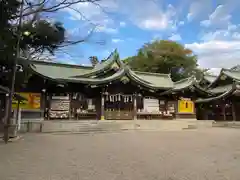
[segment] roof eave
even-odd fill
[[[218,100],[223,98],[227,98],[229,96],[233,93],[234,93],[237,88],[237,87],[236,83],[233,83],[232,88],[229,90],[221,94],[221,95],[209,98],[196,100],[196,103],[206,103],[212,101]]]
[[[60,79],[56,79],[58,80],[71,83],[79,83],[93,85],[97,85],[109,83],[113,81],[117,80],[123,77],[125,74],[124,70],[119,70],[121,71],[116,73],[120,73],[116,76],[117,75],[112,75],[112,79],[111,77],[109,77],[102,79],[98,79],[82,78],[78,79],[80,80],[76,79],[69,79],[65,78],[67,79],[62,78]]]
[[[172,87],[167,87],[153,86],[149,84],[146,83],[148,82],[146,82],[136,75],[136,78],[135,76],[132,72],[132,71],[131,69],[126,67],[126,74],[127,74],[129,78],[143,86],[156,91],[159,90],[167,90],[171,88]]]

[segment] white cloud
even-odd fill
[[[179,23],[179,26],[182,26],[186,23],[183,21],[179,21],[178,25]]]
[[[189,14],[188,12],[187,17],[188,21],[193,21],[191,20],[197,19],[201,16],[204,16],[209,10],[211,6],[209,5],[211,5],[211,1],[209,0],[192,0],[192,4],[191,2],[189,9]]]
[[[126,25],[127,24],[123,21],[122,22],[121,21],[119,25],[121,26],[119,27],[125,27]]]
[[[205,32],[201,34],[201,38],[200,39],[206,42],[208,41],[219,40],[234,40],[239,39],[240,25],[237,25],[229,23],[225,28],[220,28],[218,29],[219,30],[211,31],[211,27],[209,31],[205,30]]]
[[[114,43],[119,43],[124,41],[124,40],[116,38],[113,38],[112,41]]]
[[[180,34],[173,34],[170,38],[169,36],[169,40],[175,41],[179,41],[183,39],[181,38]]]
[[[103,26],[99,26],[96,28],[96,32],[103,32],[111,34],[115,34],[118,33],[118,29],[114,28],[107,27],[106,25],[101,25]]]
[[[218,40],[225,40],[229,38],[231,34],[230,33],[228,30],[216,30],[218,31],[204,33],[201,38],[201,40],[205,41],[205,42],[209,41]]]
[[[240,64],[240,41],[207,41],[209,42],[198,43],[186,44],[186,47],[192,49],[198,56],[200,65],[205,68],[220,68],[224,67],[226,68],[230,68],[237,64]]]
[[[239,40],[240,40],[240,32],[234,32],[232,35],[233,38]]]
[[[170,4],[169,4],[165,10],[162,9],[159,4],[155,3],[154,1],[138,0],[130,0],[130,1],[135,3],[133,5],[133,3],[126,9],[122,12],[128,15],[131,22],[137,26],[142,29],[149,30],[163,30],[170,29],[174,26],[172,19],[174,19],[176,15],[176,11],[174,7]],[[136,8],[136,5],[140,7],[145,7],[143,8]]]
[[[144,29],[157,30],[159,30],[166,29],[168,25],[168,19],[165,17],[160,17],[162,18],[156,17],[150,17],[149,19],[145,19],[140,22],[139,22],[138,26],[139,26]]]
[[[165,30],[176,29],[176,10],[170,3],[164,10],[160,3],[156,1],[136,0],[130,0],[126,2],[121,0],[114,0],[116,1],[108,0],[102,0],[98,2],[98,3],[102,8],[91,3],[79,3],[73,7],[81,12],[81,14],[77,12],[70,9],[67,10],[71,16],[70,18],[73,19],[82,20],[86,19],[95,24],[102,26],[109,28],[116,28],[116,26],[124,27],[127,24],[124,22],[120,22],[120,24],[116,24],[116,22],[111,18],[114,18],[108,15],[112,13],[110,12],[117,13],[123,16],[129,18],[127,19],[140,28],[147,30]],[[143,8],[135,8],[137,7],[145,7]],[[81,15],[82,13],[84,17]],[[109,12],[111,13],[104,13]]]
[[[202,26],[209,27],[209,26],[220,27],[228,26],[229,24],[230,18],[231,20],[231,15],[229,13],[229,9],[227,5],[219,5],[212,14],[210,14],[209,18],[206,20],[201,21],[201,23],[200,23]]]
[[[114,1],[108,0],[102,0],[101,3],[101,9],[100,7],[89,2],[84,2],[76,4],[70,9],[64,9],[64,11],[68,12],[70,16],[69,19],[77,21],[80,21],[79,24],[84,24],[83,22],[97,26],[97,30],[98,32],[115,33],[117,32],[113,19],[110,18],[107,14],[108,13],[104,13],[102,9],[109,9],[113,10],[117,7],[115,2]],[[78,22],[74,23],[77,24],[77,23]]]

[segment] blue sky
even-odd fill
[[[101,59],[107,57],[112,50],[117,48],[122,58],[135,55],[138,49],[145,43],[150,42],[156,39],[168,39],[178,41],[195,52],[198,56],[200,66],[206,68],[212,68],[231,67],[240,63],[240,0],[167,0],[100,0],[97,5],[89,3],[80,3],[72,7],[74,9],[66,9],[53,17],[61,21],[67,29],[68,39],[78,39],[87,36],[91,29],[96,26],[94,33],[87,39],[86,43],[68,47],[56,55],[57,60],[65,63],[82,64],[89,64],[88,57],[93,55],[97,56]],[[80,15],[76,10],[81,12]]]

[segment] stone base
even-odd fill
[[[192,119],[197,120],[196,115],[197,114],[176,114],[176,119]]]
[[[9,129],[8,130],[10,139],[11,138],[13,138],[17,136],[17,125],[10,125]],[[4,135],[4,126],[2,123],[0,126],[0,134]]]
[[[33,122],[29,121],[27,122],[22,122],[20,128],[19,132],[23,133],[28,132],[42,132],[43,121],[34,121],[36,122],[32,121]]]

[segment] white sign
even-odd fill
[[[159,110],[159,100],[157,99],[149,99],[145,98],[143,99],[144,111],[151,112],[158,112]]]

